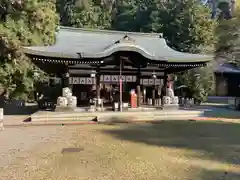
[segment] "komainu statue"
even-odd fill
[[[178,105],[179,101],[177,96],[174,96],[174,90],[170,87],[172,86],[168,86],[166,90],[166,96],[164,96],[163,100],[164,104],[169,105],[169,104]]]

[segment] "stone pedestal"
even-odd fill
[[[72,94],[71,89],[66,87],[62,89],[62,96],[58,97],[57,101],[57,105],[55,111],[74,111],[76,109],[77,105],[77,100],[76,96],[72,96]]]
[[[76,107],[62,106],[56,106],[55,111],[56,112],[69,112],[76,111]]]
[[[57,102],[57,106],[66,107],[68,103],[68,101],[66,97],[58,97]]]
[[[72,107],[76,107],[77,105],[77,100],[76,96],[69,96],[67,99],[68,103],[67,106]]]
[[[167,105],[171,104],[171,98],[168,96],[164,96],[163,99],[163,105]]]
[[[95,105],[90,105],[90,107],[88,111],[92,112],[96,112],[96,108]]]
[[[176,96],[175,96],[171,98],[171,104],[179,104],[179,98]]]
[[[165,108],[170,109],[175,109],[179,108],[179,98],[176,96],[174,96],[174,92],[171,88],[167,88],[166,92],[166,96],[163,97],[163,101],[162,103],[164,110]]]
[[[179,108],[179,105],[177,104],[164,104],[162,107],[162,109],[173,110],[175,110]]]

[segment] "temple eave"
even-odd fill
[[[104,58],[106,58],[114,54],[106,54],[106,56],[102,55],[100,56],[92,55],[92,57],[89,53],[87,56],[89,58],[84,57],[84,53],[82,54],[80,53],[75,55],[71,54],[62,53],[54,52],[47,52],[34,50],[27,48],[23,48],[24,52],[32,58],[33,60],[45,62],[59,63],[78,64],[99,64],[103,63]],[[150,57],[146,58],[145,56],[142,57],[147,59],[149,65],[150,64],[154,64],[162,66],[187,66],[185,65],[193,66],[197,66],[197,64],[207,63],[212,60],[212,56],[207,56],[201,57],[201,55],[199,55],[198,59],[192,58],[177,58],[159,57],[159,58],[148,55]]]
[[[30,47],[23,47],[22,49],[25,54],[37,57],[38,56],[45,57],[47,59],[52,58],[56,59],[54,58],[72,59],[80,59],[80,57],[77,53],[75,54],[66,53],[54,52],[52,50],[52,52],[41,50],[30,49],[32,48]]]

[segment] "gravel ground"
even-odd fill
[[[186,180],[240,180],[240,141],[234,138],[239,137],[240,133],[240,125],[228,124],[215,124],[212,122],[179,122],[165,122],[162,124],[150,124],[132,125],[128,124],[114,125],[93,125],[71,126],[49,126],[6,128],[5,131],[0,132],[0,140],[1,144],[0,153],[0,180],[6,180],[77,180],[104,180],[108,179],[121,180]],[[67,148],[80,148],[78,153],[75,149],[64,149]],[[223,131],[226,135],[222,134]]]
[[[0,160],[1,158],[0,164],[0,168],[2,168],[11,162],[15,155],[16,156],[20,155],[22,152],[29,151],[33,148],[40,143],[43,143],[49,140],[52,136],[56,134],[56,130],[58,130],[54,127],[46,127],[42,128],[38,127],[22,127],[18,128],[5,128],[5,130],[0,132],[0,140],[1,144],[0,153]]]
[[[45,162],[43,162],[45,155],[51,153],[52,147],[56,146],[60,143],[62,143],[66,141],[64,134],[64,127],[58,126],[60,127],[52,126],[41,127],[35,126],[37,127],[27,127],[9,128],[5,128],[5,130],[0,132],[0,140],[1,144],[0,153],[0,180],[15,179],[17,180],[22,179],[29,179],[32,173],[36,170],[42,166]]]

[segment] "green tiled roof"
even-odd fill
[[[64,27],[60,27],[60,28],[57,34],[57,40],[55,45],[51,46],[39,46],[23,47],[24,51],[28,54],[48,57],[65,58],[75,59],[86,58],[101,58],[109,56],[115,52],[122,51],[131,51],[139,53],[143,56],[151,60],[160,61],[164,61],[177,63],[192,62],[206,62],[212,60],[213,56],[204,55],[196,54],[192,54],[179,52],[172,49],[167,45],[165,40],[161,34],[151,33],[137,33],[131,32],[111,31],[105,30],[85,29]]]

